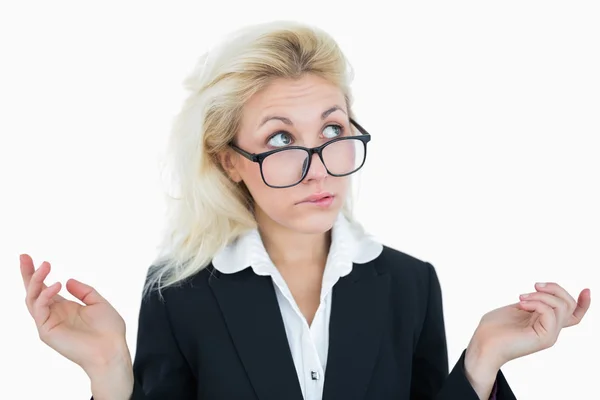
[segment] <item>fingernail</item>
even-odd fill
[[[529,296],[528,292],[527,294],[521,294],[520,296],[521,298],[525,298]]]
[[[538,281],[537,286],[541,287],[545,287],[546,285],[546,283],[544,282],[539,282]]]

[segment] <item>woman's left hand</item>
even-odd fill
[[[467,357],[479,359],[485,359],[486,366],[494,370],[498,370],[508,361],[546,349],[554,345],[562,328],[578,325],[591,305],[591,293],[589,289],[585,289],[579,294],[577,302],[565,289],[555,283],[537,283],[535,287],[535,292],[525,294],[520,296],[520,302],[493,310],[483,316],[467,349]]]

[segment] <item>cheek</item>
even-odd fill
[[[351,181],[349,176],[338,178],[331,177],[329,184],[325,186],[325,190],[333,192],[336,196],[336,207],[342,208],[343,204],[350,195],[351,185]]]
[[[349,188],[350,190],[351,177],[347,176],[346,177],[338,178],[336,180],[334,189],[340,196],[345,198],[348,194]]]
[[[259,163],[247,162],[240,170],[240,174],[244,182],[256,204],[263,210],[272,210],[283,209],[286,204],[286,199],[290,200],[290,197],[285,189],[275,189],[266,185],[263,180],[260,171]]]
[[[249,161],[244,159],[237,169],[242,179],[250,191],[252,192],[261,188],[261,184],[265,186],[262,180],[259,164],[254,162]]]

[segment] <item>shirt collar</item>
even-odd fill
[[[370,235],[366,234],[360,227],[351,223],[341,212],[337,218],[332,228],[332,237],[323,279],[323,286],[334,283],[341,277],[351,273],[353,263],[361,264],[366,263],[378,257],[384,247]],[[215,269],[225,274],[230,274],[238,272],[250,266],[257,275],[269,275],[273,276],[276,269],[267,253],[259,233],[257,229],[252,229],[231,242],[214,256],[212,263]]]

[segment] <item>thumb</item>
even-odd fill
[[[107,302],[94,288],[86,284],[75,279],[69,279],[66,283],[66,287],[69,292],[78,299],[82,301],[85,305],[90,305]]]
[[[554,309],[542,301],[536,300],[531,301],[522,301],[521,304],[522,309],[533,312],[537,312],[540,316],[539,318],[533,321],[532,327],[536,332],[540,338],[550,340],[553,345],[560,330]]]

